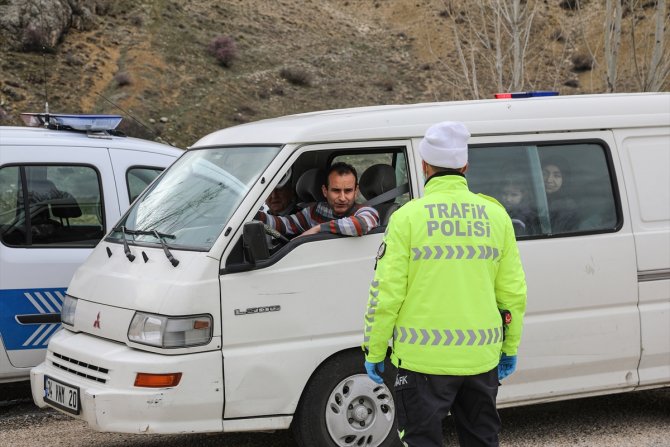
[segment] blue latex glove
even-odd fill
[[[517,360],[517,356],[508,356],[503,353],[500,360],[498,367],[498,379],[502,380],[512,374],[516,369]]]
[[[379,373],[384,372],[384,363],[383,361],[376,363],[365,361],[365,368],[370,379],[379,384],[383,384],[383,380]]]

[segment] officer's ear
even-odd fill
[[[469,167],[469,164],[467,164],[459,170],[462,174],[465,174],[467,171]]]

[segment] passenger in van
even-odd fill
[[[264,212],[257,213],[256,218],[286,236],[309,235],[321,232],[351,236],[363,236],[379,225],[379,214],[374,208],[360,205],[355,203],[355,199],[358,193],[358,177],[354,167],[346,163],[338,162],[329,167],[322,190],[325,200],[311,205],[296,213],[286,216],[274,216]]]
[[[539,233],[540,228],[538,214],[531,208],[530,201],[530,189],[525,181],[519,177],[511,177],[504,182],[500,196],[502,204],[504,205],[512,221],[516,235],[531,235]]]
[[[578,229],[579,221],[576,201],[567,194],[567,184],[568,176],[567,163],[563,158],[556,156],[550,156],[542,159],[542,170],[551,226],[551,232],[555,234],[573,231]]]
[[[291,176],[292,170],[289,169],[266,200],[265,203],[267,209],[266,213],[275,216],[287,216],[297,212],[301,209],[297,205],[295,194],[291,182]]]

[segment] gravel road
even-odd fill
[[[503,426],[501,437],[501,447],[569,446],[608,447],[670,447],[670,387],[665,389],[645,391],[500,410]],[[40,410],[31,403],[27,386],[23,385],[0,385],[0,399],[4,400],[0,405],[0,446],[23,447],[65,446],[72,447],[119,447],[123,446],[144,447],[208,446],[229,447],[291,447],[295,445],[289,431],[280,431],[272,433],[243,433],[207,435],[140,435],[97,433],[87,428],[86,424],[50,409]],[[457,442],[452,422],[449,418],[444,425],[444,446],[456,446]]]

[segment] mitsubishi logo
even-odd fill
[[[100,329],[100,312],[98,312],[96,319],[93,324],[93,327],[99,329]]]

